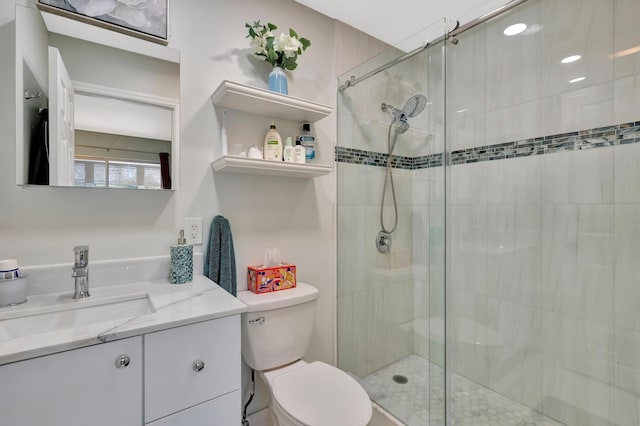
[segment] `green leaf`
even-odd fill
[[[257,37],[257,35],[255,31],[254,32],[253,28],[249,28],[249,35],[252,39],[253,38]]]
[[[268,23],[267,25],[270,31],[272,31],[278,28],[277,26],[271,23]]]
[[[300,38],[299,40],[303,47],[303,50],[306,50],[311,44],[311,43],[308,39],[304,38]]]
[[[289,32],[290,37],[293,37],[298,38],[298,34],[291,28],[290,27]]]
[[[287,64],[286,69],[292,71],[296,69],[297,68],[297,64],[295,62],[291,62],[293,63]]]

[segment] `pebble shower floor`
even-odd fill
[[[444,399],[444,376],[442,367],[435,364],[426,359],[416,355],[411,355],[399,361],[364,377],[360,380],[372,399],[408,426],[429,426],[429,371],[433,380],[431,384],[431,404],[434,404],[433,410],[436,414],[432,420],[434,425],[444,425],[442,416]],[[547,417],[542,414],[457,374],[452,374],[452,420],[450,424],[458,426],[556,426],[564,424]],[[408,383],[400,384],[393,381],[394,374],[408,377]]]

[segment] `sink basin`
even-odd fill
[[[30,338],[49,333],[83,334],[92,331],[99,333],[121,324],[132,318],[156,312],[156,311],[147,293],[78,300],[70,299],[68,295],[58,296],[39,306],[9,311],[0,313],[0,341],[23,338]]]

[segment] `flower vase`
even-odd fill
[[[288,95],[288,88],[287,77],[283,69],[279,67],[275,66],[269,75],[268,82],[268,89],[271,91],[283,94],[284,95]]]

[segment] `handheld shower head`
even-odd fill
[[[416,94],[407,100],[402,110],[398,109],[391,105],[386,103],[381,103],[381,110],[384,112],[389,112],[392,116],[392,124],[399,124],[398,132],[402,133],[409,129],[409,126],[406,119],[414,117],[421,113],[425,109],[427,102],[427,98],[421,94]]]
[[[402,110],[405,115],[409,117],[414,117],[421,113],[425,108],[427,104],[427,99],[424,95],[420,94],[416,94],[407,100],[405,105]]]

